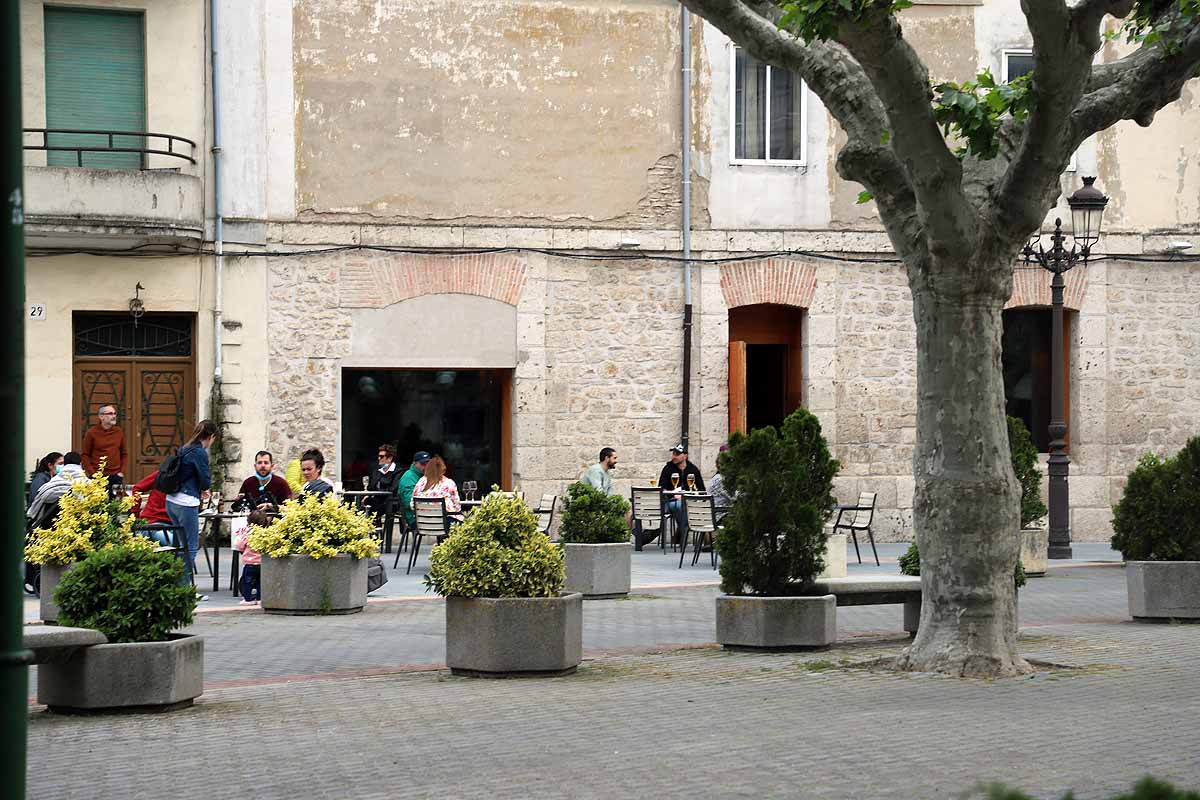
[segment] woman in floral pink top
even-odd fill
[[[425,467],[424,476],[419,480],[414,488],[413,497],[444,497],[448,516],[459,521],[463,520],[459,495],[457,486],[453,480],[445,476],[446,465],[440,456],[434,455],[427,463]]]

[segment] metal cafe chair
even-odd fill
[[[862,492],[859,496],[857,505],[838,506],[838,515],[833,528],[835,535],[839,529],[850,532],[855,547],[858,563],[862,563],[856,532],[865,531],[870,542],[877,566],[880,564],[871,528],[876,501],[876,492]]]
[[[437,544],[448,535],[450,519],[446,512],[444,498],[440,497],[414,497],[415,526],[413,532],[413,540],[406,574],[410,574],[411,570],[417,559],[421,542],[424,537],[434,537]],[[398,565],[399,555],[398,549],[394,568]]]
[[[156,541],[162,541],[156,534],[161,534],[162,538],[166,538],[167,544],[160,544],[160,551],[173,553],[182,559],[188,558],[188,552],[185,539],[186,535],[183,526],[160,524],[155,524],[140,528],[135,528],[134,533]],[[195,585],[195,572],[193,568],[189,574],[192,584]]]
[[[685,492],[683,497],[688,523],[688,528],[681,543],[679,568],[683,567],[683,560],[687,550],[688,539],[694,537],[693,566],[697,564],[705,542],[709,542],[711,559],[713,569],[717,569],[717,555],[715,547],[715,534],[717,529],[715,504],[711,494]]]
[[[556,494],[549,493],[543,494],[535,512],[538,518],[538,530],[544,534],[549,535],[553,520],[558,498]]]
[[[635,524],[635,529],[640,527],[640,531],[637,535],[636,546],[640,551],[646,542],[652,541],[657,535],[660,539],[660,544],[665,551],[664,511],[663,490],[659,487],[636,487],[631,487],[632,520]]]

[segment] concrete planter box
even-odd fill
[[[727,648],[790,649],[824,648],[836,641],[836,597],[830,594],[821,596],[787,597],[734,596],[724,595],[716,597],[716,641]]]
[[[632,546],[628,543],[586,544],[576,543],[563,543],[566,574],[564,593],[580,592],[585,599],[598,599],[620,597],[628,594],[631,586],[631,562]]]
[[[63,662],[40,664],[37,673],[37,697],[39,702],[58,712],[80,712],[104,710],[124,710],[168,711],[188,706],[202,693],[203,677],[204,643],[200,636],[173,635],[165,642],[98,644],[81,648]]]
[[[340,554],[334,557],[317,559],[304,555],[292,555],[281,558],[263,556],[261,567],[261,587],[262,607],[265,613],[293,615],[346,614],[360,612],[366,603],[368,559],[359,559],[346,554]]]
[[[1048,528],[1034,528],[1020,530],[1021,542],[1020,559],[1027,577],[1035,577],[1044,576],[1047,568],[1049,532]]]
[[[554,598],[471,598],[452,596],[446,598],[446,663],[453,674],[477,677],[529,677],[573,674],[582,658],[582,594],[570,593]]]
[[[60,613],[60,607],[53,600],[54,592],[64,575],[76,566],[78,562],[65,565],[42,565],[40,575],[40,619],[46,623],[56,623]]]
[[[847,534],[827,534],[825,552],[825,570],[817,577],[822,578],[843,578],[847,576]],[[826,527],[827,532],[832,527]]]
[[[1130,561],[1125,563],[1129,611],[1133,619],[1165,619],[1200,620],[1200,561]]]

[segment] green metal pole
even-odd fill
[[[24,375],[24,219],[19,0],[0,0],[0,119],[5,120],[0,126],[0,416],[9,431],[10,457],[0,460],[0,716],[0,730],[4,744],[0,749],[0,792],[4,797],[24,798],[26,785],[26,730],[28,711],[28,667],[22,640],[23,617],[24,457],[12,457],[11,452],[24,454],[25,438]]]

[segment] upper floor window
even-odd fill
[[[94,132],[49,133],[45,143],[52,148],[93,148],[81,155],[69,149],[49,149],[46,162],[52,166],[77,166],[114,169],[137,169],[143,166],[144,136],[107,136],[111,132],[141,133],[146,130],[144,25],[142,13],[86,8],[48,6],[44,7],[46,129]],[[110,153],[96,150],[109,147]]]
[[[1003,54],[1002,72],[1001,79],[1005,82],[1009,82],[1032,72],[1034,68],[1034,56],[1032,50],[1006,50]],[[1077,154],[1073,153],[1066,170],[1073,172],[1077,170]]]
[[[805,164],[806,153],[805,142],[806,90],[802,80],[791,72],[762,63],[737,47],[731,47],[731,160],[735,163],[765,163],[796,166]]]

